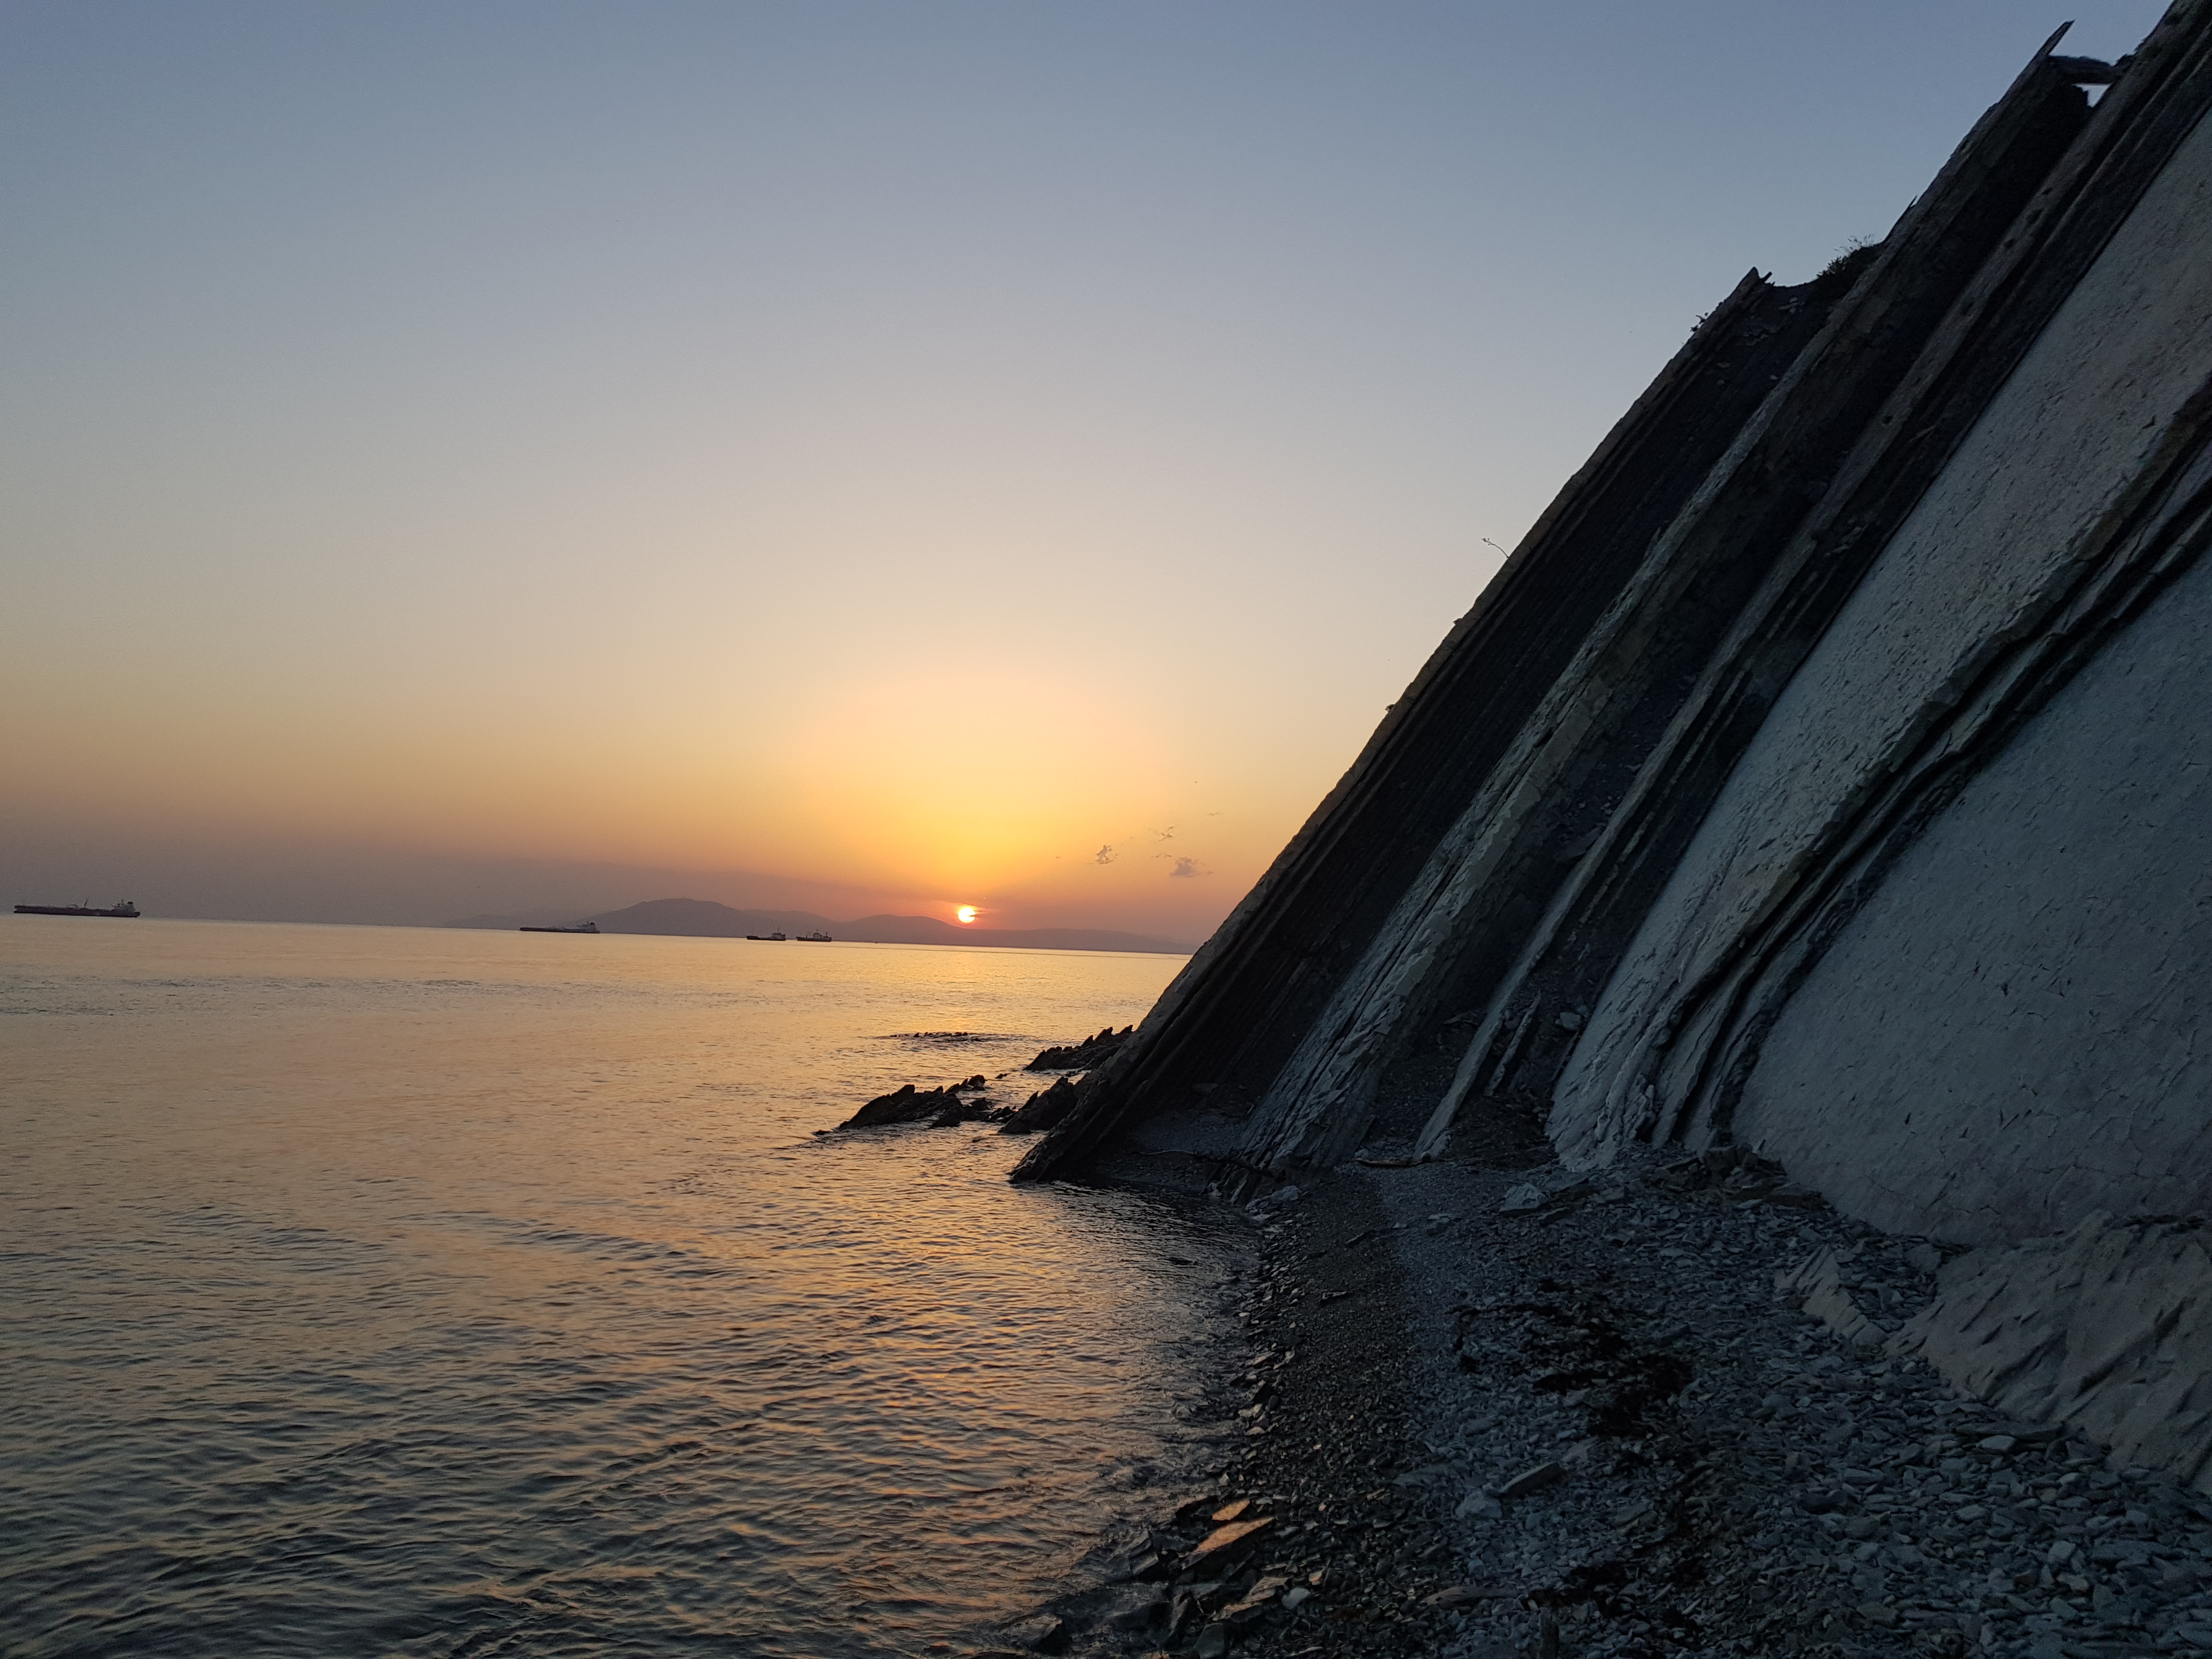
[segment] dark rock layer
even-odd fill
[[[2201,994],[2212,967],[2212,0],[2180,0],[2132,56],[2112,66],[2039,51],[1880,244],[1798,289],[1750,276],[1715,309],[1534,527],[1265,876],[1014,1172],[1018,1181],[1088,1176],[1245,1198],[1286,1184],[1540,1144],[1587,1179],[1667,1147],[1774,1161],[1856,1221],[1999,1254],[1933,1315],[1919,1350],[1953,1383],[1993,1399],[2036,1399],[2046,1415],[2199,1480],[2212,1465],[2212,1408],[2194,1385],[2212,1337],[2212,1255],[2112,1218],[2212,1213],[2212,1059]],[[2027,1329],[2022,1310],[2077,1310]]]
[[[2110,747],[2117,711],[2065,696],[2091,664],[2162,674],[2185,707],[2193,653],[2154,645],[2140,623],[2160,601],[2212,612],[2184,579],[2212,530],[2212,5],[2191,0],[2119,67],[2039,52],[1881,243],[1796,290],[1751,276],[1722,303],[1568,486],[1395,705],[1352,769],[1132,1036],[1092,1073],[1080,1107],[1022,1161],[1017,1180],[1090,1173],[1255,1191],[1374,1150],[1435,1157],[1471,1103],[1515,1103],[1537,1116],[1571,1160],[1600,1164],[1634,1141],[1725,1142],[1747,1097],[1766,1135],[1819,1119],[1823,1080],[1854,1058],[1801,1040],[1762,1075],[1764,1046],[1800,990],[1913,845],[2056,720]],[[2044,800],[2027,851],[2091,872],[2063,892],[2008,894],[2005,904],[2155,907],[2147,885],[2106,892],[2061,804]],[[2096,1200],[2090,1178],[2068,1215],[2009,1218],[1920,1200],[1916,1224],[1979,1237],[2078,1219]],[[2056,1025],[2138,1096],[2156,1087],[2119,1021]],[[2119,776],[2191,775],[2203,759],[2180,723],[2118,766]],[[2212,1141],[2162,1140],[2135,1105],[2136,1138],[2212,1200]],[[1825,1145],[1820,1179],[1847,1206],[1878,1206],[1876,1170],[1853,1189],[1848,1146]],[[2042,1132],[2060,1158],[2100,1133],[2087,1101]],[[2211,932],[2166,941],[2176,976],[2212,970]],[[1965,1146],[1929,1150],[1929,1192],[1982,1153],[1965,1119]],[[1923,948],[1899,919],[1874,955]],[[1848,1012],[1879,1031],[1891,1012],[1862,998]],[[1945,1041],[1923,1020],[1913,1039],[1932,1057]],[[2193,894],[2195,872],[2174,866],[2162,878]]]

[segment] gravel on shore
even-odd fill
[[[1101,1555],[1090,1586],[1002,1636],[1006,1650],[1109,1655],[1446,1656],[1903,1655],[2070,1659],[2212,1650],[2212,1510],[2201,1494],[2145,1469],[2108,1468],[2103,1449],[2047,1425],[2017,1423],[1954,1393],[1918,1358],[1889,1352],[1888,1338],[1929,1299],[1944,1246],[1884,1235],[1837,1214],[1755,1159],[1644,1158],[1584,1177],[1559,1170],[1533,1136],[1501,1135],[1463,1161],[1340,1170],[1316,1186],[1249,1206],[1254,1254],[1228,1253],[1214,1294],[1243,1336],[1230,1373],[1187,1405],[1211,1442],[1212,1480]]]

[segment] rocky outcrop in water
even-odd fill
[[[2197,1398],[2177,1382],[2204,1328],[2203,1255],[2178,1233],[2106,1235],[2103,1217],[2212,1212],[2212,1052],[2200,1012],[2212,948],[2212,3],[2185,0],[2119,64],[2038,52],[1880,244],[1796,289],[1751,274],[1722,301],[1532,529],[1284,853],[1017,1171],[1022,1180],[1085,1174],[1243,1196],[1369,1158],[1452,1160],[1510,1115],[1536,1121],[1566,1169],[1599,1173],[1648,1148],[1748,1150],[1864,1224],[1993,1255],[1931,1313],[1919,1350],[1955,1384],[2060,1417],[2106,1356],[2137,1382],[2068,1421],[2200,1478]],[[2032,1304],[2071,1310],[2031,1330],[1988,1322]]]
[[[979,1074],[960,1082],[924,1091],[911,1084],[869,1101],[833,1132],[917,1123],[944,1127],[988,1119],[995,1109],[981,1091],[988,1090],[988,1079]]]
[[[1032,1094],[1020,1108],[1015,1109],[1001,1125],[1000,1133],[1028,1133],[1054,1129],[1072,1115],[1081,1099],[1080,1085],[1068,1077],[1061,1077],[1046,1089]]]
[[[1000,1105],[989,1097],[990,1079],[980,1073],[963,1080],[927,1090],[911,1083],[866,1102],[854,1115],[827,1133],[922,1123],[942,1128],[975,1121],[998,1124],[1002,1133],[1024,1134],[1052,1130],[1065,1121],[1079,1104],[1085,1078],[1063,1074],[1046,1088],[1031,1093],[1018,1108]],[[1109,1027],[1079,1043],[1046,1048],[1024,1069],[1073,1071],[1088,1067],[1110,1054],[1132,1034],[1129,1027],[1117,1032]],[[967,1033],[931,1033],[914,1035],[946,1039],[964,1038]]]
[[[1032,1071],[1049,1070],[1086,1071],[1109,1059],[1133,1033],[1134,1027],[1125,1027],[1117,1032],[1109,1026],[1075,1044],[1046,1048],[1023,1068]]]

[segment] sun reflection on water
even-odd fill
[[[1175,1384],[1205,1339],[1163,1255],[1206,1254],[1190,1222],[1130,1195],[1005,1185],[1022,1140],[967,1128],[815,1139],[811,1133],[896,1082],[1010,1071],[1045,1041],[1138,1018],[1177,960],[836,945],[802,957],[737,942],[143,923],[136,939],[0,931],[0,994],[18,1082],[0,1124],[20,1155],[0,1179],[0,1244],[16,1265],[0,1347],[12,1382],[0,1407],[0,1452],[15,1474],[0,1503],[0,1594],[21,1652],[670,1652],[708,1638],[764,1655],[903,1653],[1042,1595],[1141,1481],[1182,1456]],[[956,1052],[890,1032],[985,1033]]]

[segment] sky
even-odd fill
[[[152,915],[419,923],[489,910],[597,909],[677,894],[848,917],[885,910],[1201,939],[1265,869],[1522,532],[1689,331],[1750,267],[1792,283],[1889,226],[2051,29],[2074,15],[2066,52],[2115,58],[2156,22],[2157,0],[1473,3],[5,3],[0,26],[0,873],[5,902],[137,901]]]

